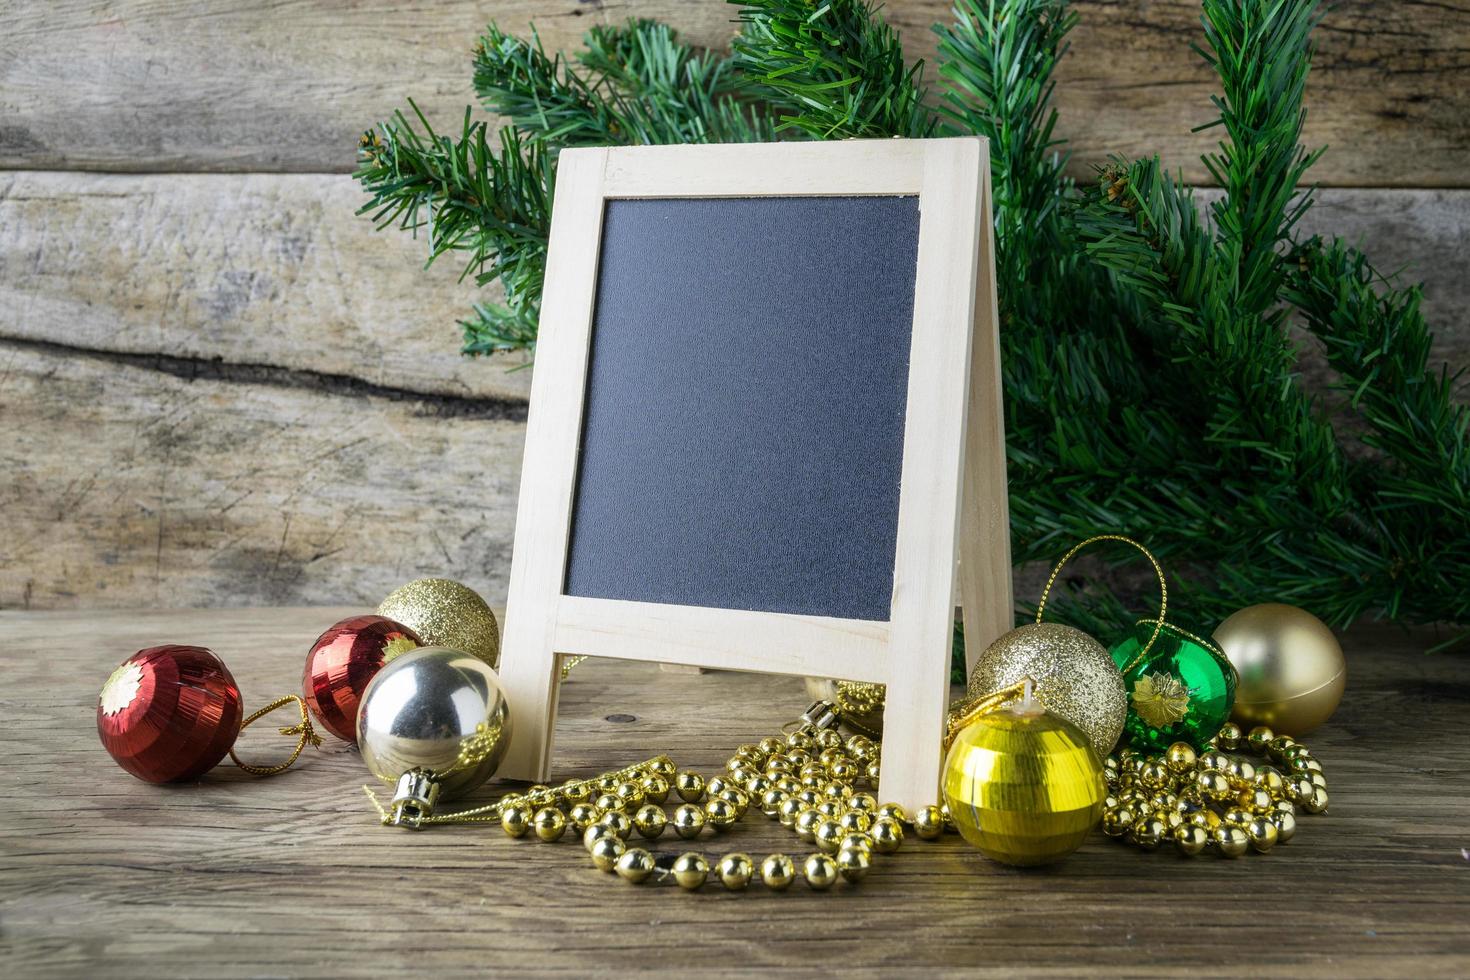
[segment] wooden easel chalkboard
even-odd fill
[[[548,775],[560,656],[579,654],[887,683],[882,797],[913,807],[935,802],[945,707],[957,556],[967,632],[982,647],[1011,624],[1010,566],[985,143],[966,139],[567,150],[561,154],[501,664],[515,728],[503,775],[540,780]]]

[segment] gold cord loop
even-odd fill
[[[256,766],[242,761],[231,746],[229,755],[239,768],[254,775],[269,776],[283,772],[295,763],[308,744],[318,748],[323,740],[313,729],[305,701],[300,696],[292,694],[281,697],[253,713],[244,720],[239,728],[241,732],[255,721],[292,702],[296,703],[300,712],[299,724],[278,728],[279,734],[287,736],[299,736],[295,749],[284,762],[271,766]]]
[[[942,748],[944,752],[948,751],[954,739],[961,731],[979,718],[994,711],[1008,703],[1024,696],[1028,684],[1035,684],[1029,677],[992,693],[969,701],[962,702],[952,715],[948,724]]]
[[[1229,669],[1238,687],[1240,681],[1239,672],[1235,665],[1217,644],[1210,640],[1199,636],[1172,623],[1168,623],[1169,628],[1184,638],[1197,644],[1205,649],[1214,656],[1219,664]],[[1145,617],[1137,621],[1135,625],[1152,624],[1155,620]],[[1129,664],[1129,669],[1136,665],[1136,661]]]
[[[1167,583],[1162,567],[1153,554],[1141,543],[1122,535],[1105,534],[1091,537],[1079,543],[1066,553],[1053,569],[1043,590],[1036,614],[1035,623],[1041,624],[1049,594],[1063,566],[1080,551],[1096,542],[1113,541],[1127,544],[1137,549],[1148,559],[1156,574],[1161,590],[1160,608],[1157,620],[1148,620],[1156,625],[1148,641],[1123,669],[1125,674],[1143,661],[1162,632],[1167,608]]]

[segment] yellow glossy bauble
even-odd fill
[[[1291,812],[1283,811],[1275,811],[1270,815],[1278,830],[1278,843],[1284,844],[1292,838],[1296,832],[1297,824],[1294,816]]]
[[[409,627],[428,644],[451,647],[468,652],[493,667],[498,667],[500,648],[500,629],[494,613],[480,596],[470,588],[450,579],[424,578],[409,583],[390,593],[378,607],[377,614]]]
[[[965,839],[995,860],[1014,865],[1037,865],[1058,861],[1077,849],[1101,817],[1106,789],[1100,760],[1084,733],[1067,721],[1029,701],[983,715],[958,733],[946,758],[942,780],[943,792],[952,820]]]
[[[670,784],[664,777],[650,774],[642,778],[640,785],[649,803],[661,804],[665,802],[670,791]]]
[[[968,693],[971,698],[982,697],[1019,683],[1028,676],[1035,682],[1035,698],[1048,710],[1083,731],[1100,759],[1111,752],[1123,730],[1128,708],[1127,694],[1122,674],[1105,648],[1091,636],[1070,626],[1053,623],[1033,623],[1016,628],[1000,637],[981,654],[969,678]]]
[[[739,819],[736,809],[732,804],[722,798],[714,798],[704,804],[706,823],[716,830],[724,830],[734,825]]]
[[[1299,737],[1324,723],[1337,708],[1345,688],[1346,668],[1342,650],[1334,634],[1320,619],[1294,606],[1272,603],[1247,607],[1229,617],[1215,631],[1212,637],[1238,671],[1239,681],[1231,717],[1243,727],[1268,726],[1276,732]]]
[[[845,836],[845,832],[836,821],[829,819],[824,819],[814,828],[814,842],[821,852],[834,855],[838,850],[841,839]]]

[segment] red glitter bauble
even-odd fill
[[[144,781],[159,783],[197,778],[220,762],[238,737],[243,713],[239,689],[225,664],[208,649],[194,646],[170,645],[147,648],[131,656],[112,673],[100,695],[96,721],[103,745],[121,767]]]
[[[394,657],[424,644],[414,631],[390,619],[375,615],[361,615],[342,620],[326,630],[315,642],[307,656],[303,678],[303,696],[321,725],[341,739],[356,743],[356,711],[362,695],[377,672]]]

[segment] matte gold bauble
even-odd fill
[[[1046,709],[1083,731],[1100,758],[1111,752],[1123,730],[1127,714],[1127,696],[1122,675],[1105,648],[1097,640],[1078,629],[1057,623],[1034,623],[1015,628],[995,641],[980,655],[969,678],[968,693],[971,698],[985,697],[1030,677],[1035,683],[1034,695]]]
[[[944,798],[954,824],[964,838],[994,860],[1013,865],[1040,865],[1060,860],[1077,849],[1101,818],[1106,789],[1100,760],[1083,731],[1031,700],[982,715],[957,733],[946,759],[942,779]]]
[[[1342,698],[1346,677],[1345,659],[1336,637],[1322,621],[1302,609],[1284,604],[1271,603],[1247,607],[1229,617],[1214,631],[1213,638],[1240,674],[1231,718],[1244,728],[1267,726],[1279,733],[1297,736],[1317,728],[1331,716]]]
[[[407,626],[428,644],[455,648],[472,654],[494,668],[498,668],[500,645],[499,625],[493,612],[477,593],[460,583],[442,578],[422,578],[409,583],[392,592],[378,607],[377,614]]]

